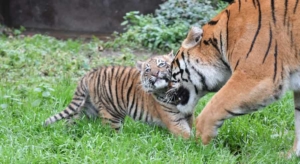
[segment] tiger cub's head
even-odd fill
[[[149,59],[145,61],[137,61],[136,66],[138,70],[139,70],[141,74],[141,78],[142,86],[145,91],[149,93],[158,92],[162,92],[160,91],[165,90],[168,88],[169,82],[171,78],[171,72],[170,65],[173,59],[174,55],[172,50],[168,55],[154,56]]]

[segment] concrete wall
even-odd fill
[[[9,25],[14,27],[22,25],[27,28],[33,28],[45,30],[55,30],[79,32],[104,33],[111,33],[114,31],[122,31],[123,27],[119,26],[123,20],[123,16],[130,11],[139,11],[144,14],[149,13],[153,13],[164,0],[0,0],[0,13],[4,18],[4,22]]]

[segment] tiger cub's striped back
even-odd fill
[[[45,121],[45,125],[48,125],[62,119],[68,119],[77,118],[84,112],[88,117],[100,116],[103,122],[110,124],[113,129],[118,130],[120,129],[124,120],[125,116],[129,116],[135,120],[139,120],[148,123],[153,123],[167,128],[173,133],[177,135],[181,135],[187,139],[190,135],[191,125],[193,116],[180,113],[172,102],[167,103],[160,100],[160,97],[165,97],[165,91],[167,90],[170,77],[170,72],[169,67],[173,57],[171,55],[156,56],[149,59],[144,62],[137,62],[137,68],[132,67],[114,66],[102,67],[88,72],[79,82],[73,98],[71,102],[65,110],[55,115],[50,117]]]

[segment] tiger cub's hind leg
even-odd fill
[[[118,115],[117,113],[107,109],[103,107],[101,107],[99,111],[100,116],[102,119],[102,123],[105,124],[109,124],[111,128],[118,132],[119,132],[120,128],[121,129],[125,116],[121,115]]]

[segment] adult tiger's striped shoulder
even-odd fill
[[[155,56],[143,62],[137,62],[137,68],[132,67],[114,66],[110,66],[94,69],[86,74],[79,82],[73,98],[71,102],[65,110],[47,119],[44,124],[48,125],[62,119],[68,119],[79,118],[83,111],[88,117],[100,116],[103,122],[109,124],[114,129],[118,131],[123,123],[125,116],[129,116],[136,120],[139,120],[148,123],[153,123],[168,128],[173,134],[182,136],[185,138],[189,138],[191,131],[191,126],[193,119],[192,115],[187,115],[180,113],[172,102],[164,102],[163,98],[168,87],[169,81],[171,77],[170,64],[173,58],[173,52],[168,55]]]
[[[178,95],[184,99],[177,107],[182,112],[192,112],[199,98],[209,91],[218,91],[208,103],[196,120],[196,136],[201,137],[204,144],[208,144],[213,137],[217,135],[217,130],[223,123],[225,119],[250,113],[259,109],[277,100],[288,90],[294,91],[295,113],[295,125],[296,135],[293,150],[300,157],[300,55],[300,8],[298,0],[281,1],[269,0],[239,0],[230,5],[200,29],[196,27],[192,28],[187,37],[182,43],[182,45],[171,65],[173,86],[177,91],[182,90],[185,96]]]

